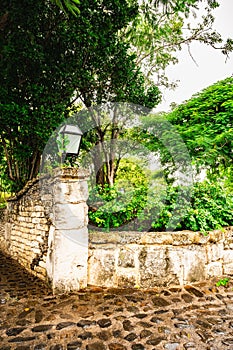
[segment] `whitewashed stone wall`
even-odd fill
[[[39,183],[37,179],[29,182],[22,191],[8,201],[8,206],[2,219],[1,232],[0,238],[1,250],[10,255],[14,258],[28,270],[33,271],[31,272],[44,280],[46,277],[46,270],[45,266],[46,260],[47,243],[50,224],[49,218],[45,213],[45,209],[41,202],[39,194]]]
[[[0,249],[14,258],[33,274],[50,283],[54,291],[64,291],[77,290],[85,287],[89,284],[98,286],[115,287],[133,287],[148,288],[157,286],[180,285],[203,280],[215,276],[219,277],[233,275],[233,227],[211,232],[206,237],[200,233],[191,231],[171,232],[112,232],[108,233],[98,232],[89,232],[88,238],[88,208],[86,202],[88,197],[87,176],[85,172],[78,169],[67,168],[59,171],[49,178],[37,179],[28,183],[24,189],[8,202],[8,208],[0,213]]]
[[[86,202],[88,197],[87,172],[70,168],[63,169],[62,175],[58,174],[55,178],[53,185],[49,187],[53,189],[53,198],[52,207],[50,211],[50,216],[53,224],[50,228],[46,266],[48,276],[52,282],[53,289],[61,291],[77,290],[87,286],[87,271],[88,249],[88,208]],[[46,189],[43,197],[47,196],[48,190]]]
[[[87,174],[83,171],[72,168],[65,168],[54,173],[53,177],[45,177],[41,179],[36,179],[28,183],[22,191],[8,201],[8,207],[2,215],[0,226],[0,249],[15,259],[29,271],[44,280],[49,282],[54,290],[65,291],[82,288],[87,285],[88,234],[87,226],[88,222],[88,208],[86,202],[88,197],[87,178]]]
[[[224,230],[210,232],[207,237],[200,233],[191,231],[171,232],[148,232],[144,233],[134,232],[117,232],[109,233],[95,232],[89,233],[89,253],[88,276],[88,283],[94,285],[99,285],[109,287],[135,287],[148,288],[157,286],[180,285],[198,281],[202,281],[214,276],[233,275],[233,227],[229,227]]]

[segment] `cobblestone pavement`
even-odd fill
[[[158,349],[177,350],[181,349],[192,350],[210,349],[214,350],[233,349],[233,285],[230,281],[227,287],[215,287],[216,280],[180,287],[170,287],[146,290],[124,289],[110,289],[91,287],[81,291],[67,295],[52,295],[51,291],[37,280],[24,272],[12,261],[0,255],[0,350],[26,350],[30,349],[35,350],[76,350],[80,349],[91,350],[141,350],[146,349],[151,350]]]

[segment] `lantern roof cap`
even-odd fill
[[[70,124],[66,124],[62,126],[59,132],[63,134],[70,134],[83,135],[83,134],[79,127],[75,125]]]

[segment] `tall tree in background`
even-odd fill
[[[190,162],[195,169],[194,173],[199,174],[204,168],[209,179],[225,179],[228,187],[232,187],[233,151],[233,138],[232,134],[233,130],[233,78],[229,77],[219,81],[196,94],[192,98],[177,106],[169,113],[162,112],[141,117],[144,130],[138,129],[133,130],[132,138],[143,144],[151,151],[159,155],[167,177],[180,169]],[[187,147],[187,151],[182,147]],[[185,159],[188,154],[189,159]]]
[[[180,105],[167,115],[167,120],[175,125],[186,145],[197,169],[207,168],[209,176],[218,175],[230,175],[233,164],[233,155],[232,151],[233,147],[233,78],[229,77],[210,86],[194,96],[189,100]]]
[[[130,44],[131,51],[135,53],[137,63],[142,69],[146,77],[149,79],[153,78],[157,85],[172,87],[176,87],[176,82],[169,81],[166,75],[166,69],[169,64],[176,64],[178,60],[175,54],[186,45],[189,51],[191,57],[195,62],[195,56],[192,55],[191,43],[195,41],[202,43],[211,47],[216,50],[221,50],[223,54],[227,56],[233,50],[233,41],[230,37],[224,42],[220,34],[214,28],[214,9],[219,6],[218,1],[212,0],[206,0],[202,1],[198,0],[144,0],[140,2],[138,15],[127,28],[123,28],[121,32],[122,38]]]

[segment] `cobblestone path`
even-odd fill
[[[0,350],[14,349],[19,350],[40,350],[44,349],[53,350],[126,350],[161,349],[174,350],[178,349],[195,350],[208,349],[212,350],[233,349],[233,285],[231,281],[227,287],[215,287],[216,280],[180,287],[153,289],[144,291],[132,289],[108,289],[91,287],[73,294],[53,296],[50,290],[34,278],[25,273],[12,261],[0,255]]]

